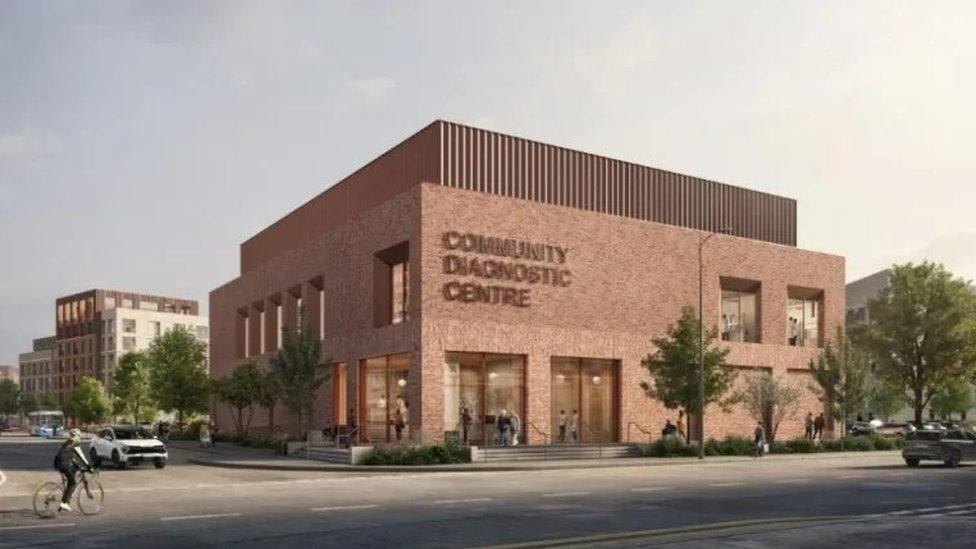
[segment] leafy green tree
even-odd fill
[[[11,379],[2,379],[0,382],[0,414],[7,416],[13,415],[17,413],[19,409],[18,403],[19,389],[18,384]]]
[[[271,368],[280,389],[280,400],[289,410],[298,415],[299,435],[304,426],[303,419],[310,418],[313,406],[319,395],[320,387],[330,378],[331,370],[325,366],[331,363],[331,359],[322,360],[321,341],[304,326],[293,332],[286,329],[283,334],[282,347],[271,360]]]
[[[22,391],[18,398],[18,408],[21,414],[25,416],[33,412],[38,410],[38,402],[36,397],[33,393]]]
[[[811,360],[809,366],[820,400],[827,406],[828,415],[835,421],[841,421],[841,434],[846,433],[847,420],[864,407],[868,396],[867,380],[870,367],[867,356],[852,345],[851,341],[844,333],[842,329],[838,327],[834,342],[828,342],[816,360]]]
[[[891,387],[890,384],[876,378],[876,376],[871,376],[868,385],[868,394],[866,408],[877,416],[886,421],[893,415],[905,408],[906,402],[904,391],[900,389]]]
[[[110,414],[112,410],[111,401],[100,381],[84,375],[70,392],[66,405],[66,412],[77,421],[83,424],[89,424],[98,423]]]
[[[277,376],[273,370],[262,374],[255,399],[255,403],[268,411],[270,433],[274,434],[275,430],[275,418],[274,411],[280,399],[281,389]]]
[[[184,328],[176,327],[153,340],[145,354],[145,361],[148,367],[151,390],[151,396],[161,409],[167,412],[176,411],[178,424],[181,428],[184,424],[184,415],[207,411],[211,386],[206,369],[206,345]]]
[[[963,415],[973,407],[972,392],[972,387],[964,380],[954,380],[945,384],[940,391],[933,396],[930,403],[930,410],[939,417],[951,419],[952,414],[956,413]]]
[[[768,371],[751,373],[745,377],[745,381],[735,394],[732,401],[743,406],[752,418],[758,423],[762,423],[765,431],[770,441],[774,441],[777,430],[784,419],[795,417],[797,412],[795,405],[801,394],[801,389],[780,376],[774,376]]]
[[[852,332],[857,341],[869,351],[876,366],[876,373],[885,382],[905,393],[909,406],[914,409],[915,424],[921,424],[925,406],[951,380],[971,376],[976,362],[976,290],[965,281],[955,277],[941,265],[925,262],[918,265],[912,264],[896,265],[891,269],[890,284],[875,298],[868,300],[869,322],[856,327]]]
[[[646,356],[642,361],[650,376],[650,382],[641,382],[640,386],[649,398],[658,399],[669,409],[683,409],[690,418],[700,413],[699,398],[699,351],[702,347],[699,337],[699,323],[697,314],[692,307],[685,307],[676,324],[669,326],[666,334],[652,340],[657,351]],[[723,400],[736,379],[736,372],[725,363],[729,350],[719,348],[713,344],[717,338],[717,330],[713,328],[705,332],[703,353],[704,377],[704,406],[714,402],[726,407],[730,403]],[[690,440],[690,429],[686,429],[686,440]]]
[[[52,392],[46,392],[40,395],[39,402],[40,409],[47,410],[56,410],[60,408],[57,397]]]
[[[259,394],[264,376],[255,364],[249,362],[237,365],[230,375],[215,381],[218,398],[230,406],[235,422],[237,436],[248,436],[253,415],[253,407]]]
[[[142,412],[148,407],[153,409],[151,396],[150,373],[146,361],[146,355],[142,352],[130,352],[121,356],[114,373],[112,388],[116,413],[128,416],[137,421],[143,416]]]

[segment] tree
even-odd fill
[[[83,424],[90,424],[99,422],[110,414],[112,410],[111,401],[100,381],[84,375],[70,392],[66,405],[66,412],[77,421]]]
[[[46,392],[40,395],[39,402],[40,409],[49,410],[55,410],[59,409],[59,404],[57,398],[52,392]]]
[[[271,360],[271,368],[280,389],[280,399],[291,412],[298,414],[298,425],[300,432],[303,426],[303,418],[310,418],[313,406],[319,395],[319,388],[330,378],[331,372],[325,365],[331,363],[331,359],[321,360],[321,342],[304,326],[293,332],[286,329],[283,334],[282,347]]]
[[[901,389],[891,387],[890,384],[876,378],[876,376],[872,376],[868,383],[867,400],[866,406],[868,411],[873,413],[885,421],[888,421],[889,417],[902,410],[906,405],[904,393]]]
[[[146,352],[145,359],[150,375],[151,395],[161,409],[168,412],[176,411],[179,425],[182,429],[185,414],[207,411],[211,386],[206,370],[206,345],[184,328],[176,327],[153,340]]]
[[[734,402],[742,404],[751,417],[758,423],[762,423],[770,441],[774,441],[777,430],[784,419],[795,417],[797,410],[795,405],[801,394],[800,388],[790,383],[786,380],[767,371],[753,373],[747,376],[742,386],[733,397]]]
[[[641,381],[640,385],[648,397],[660,400],[668,409],[683,409],[690,417],[700,413],[699,396],[699,351],[702,347],[699,337],[699,326],[697,314],[692,307],[684,307],[677,323],[669,326],[666,335],[652,339],[657,350],[643,359],[642,364],[649,372],[651,383]],[[736,377],[735,371],[728,367],[725,360],[730,350],[717,348],[713,344],[717,337],[717,331],[713,328],[705,333],[703,360],[704,370],[704,399],[705,405],[715,402],[723,406],[727,404],[721,400],[729,390]],[[686,440],[690,440],[690,428],[686,434]]]
[[[876,366],[876,372],[882,380],[906,393],[908,404],[913,408],[916,425],[921,425],[925,406],[950,380],[972,375],[976,361],[976,290],[962,279],[956,278],[940,264],[924,263],[917,265],[912,264],[896,265],[891,269],[890,284],[875,298],[868,300],[869,322],[859,326],[852,332],[857,341],[869,350]]]
[[[36,397],[33,393],[22,391],[18,398],[18,407],[21,414],[25,416],[38,410],[38,402]]]
[[[841,433],[846,433],[847,419],[863,408],[867,399],[867,377],[869,370],[869,364],[866,355],[854,347],[841,328],[837,328],[835,342],[828,342],[816,360],[811,360],[809,366],[815,385],[814,390],[819,391],[819,398],[825,405],[831,419],[841,421]]]
[[[259,394],[264,376],[255,364],[249,362],[238,365],[230,375],[216,381],[216,391],[219,398],[231,407],[235,422],[237,436],[248,436],[253,415],[253,407]]]
[[[146,363],[146,355],[142,352],[129,352],[120,357],[114,374],[112,390],[116,413],[132,417],[135,422],[139,421],[144,416],[143,412],[147,407],[152,408],[150,377],[149,369]]]
[[[18,384],[11,379],[2,379],[0,382],[0,414],[7,416],[13,415],[17,413],[19,409],[18,403],[19,391]]]
[[[949,419],[951,419],[952,414],[957,413],[961,415],[965,414],[973,406],[971,386],[965,380],[953,380],[943,386],[941,390],[932,397],[930,404],[930,410],[939,417]]]
[[[268,410],[269,424],[269,430],[272,435],[275,431],[275,421],[274,410],[280,398],[281,390],[277,377],[274,371],[269,371],[262,374],[255,399],[255,403]]]

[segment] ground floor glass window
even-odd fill
[[[612,360],[565,357],[552,357],[551,430],[553,443],[571,443],[614,442],[618,440],[618,380],[619,362]]]
[[[399,354],[372,358],[361,361],[361,409],[364,441],[373,443],[409,441],[410,436],[408,388],[409,354]]]
[[[444,389],[444,420],[445,438],[453,438],[465,444],[480,445],[508,445],[524,443],[524,426],[525,357],[521,355],[451,352],[445,354]]]

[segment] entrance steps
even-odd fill
[[[472,447],[472,461],[477,462],[512,461],[574,460],[589,459],[605,459],[638,457],[642,455],[637,445],[610,443],[605,444],[560,444],[496,447]]]
[[[351,461],[351,453],[349,449],[345,448],[337,448],[333,445],[327,444],[313,444],[306,445],[304,450],[299,451],[295,456],[330,463],[350,465]]]

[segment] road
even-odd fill
[[[561,545],[620,547],[659,545],[698,547],[707,539],[711,545],[762,547],[820,547],[855,541],[861,547],[971,547],[976,525],[976,467],[949,469],[935,466],[907,469],[896,456],[861,455],[849,458],[636,467],[519,472],[373,473],[256,471],[212,468],[185,463],[190,453],[175,450],[173,462],[163,471],[146,466],[122,471],[104,470],[101,477],[106,490],[106,510],[96,518],[72,514],[44,521],[33,516],[30,492],[38,483],[56,477],[50,463],[58,442],[0,436],[0,467],[7,479],[0,487],[0,547],[63,545],[163,547],[238,546],[449,547],[512,544],[545,540]]]

